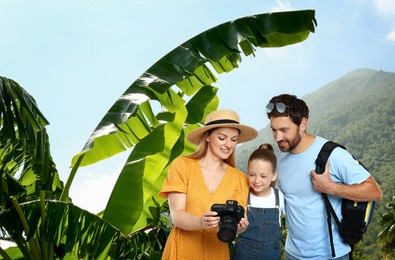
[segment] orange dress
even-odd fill
[[[209,210],[213,204],[225,204],[227,200],[236,200],[239,204],[245,208],[247,202],[248,192],[248,186],[247,179],[243,172],[235,168],[228,165],[226,172],[215,192],[211,194],[207,187],[200,167],[199,160],[182,157],[178,157],[173,162],[168,171],[167,179],[164,182],[162,190],[159,195],[164,198],[167,198],[167,194],[173,192],[186,193],[186,211],[190,214],[196,216],[203,216],[204,212]],[[167,241],[163,252],[162,259],[182,260],[187,259],[197,259],[201,260],[208,259],[230,259],[228,244],[220,241],[216,236],[217,228],[206,230],[199,230],[189,231],[173,226]]]

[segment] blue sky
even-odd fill
[[[313,92],[350,71],[359,68],[367,68],[395,72],[395,0],[304,0],[292,1],[250,0],[246,1],[216,0],[123,1],[78,1],[74,0],[64,1],[21,1],[0,0],[0,75],[15,80],[35,98],[41,110],[49,121],[48,132],[50,137],[52,153],[62,180],[67,180],[71,158],[80,151],[94,129],[105,113],[127,88],[134,81],[155,62],[180,44],[200,33],[222,23],[249,15],[279,11],[307,9],[315,9],[318,26],[305,42],[296,45],[275,49],[259,49],[254,57],[244,57],[239,68],[227,74],[218,75],[218,81],[215,85],[219,88],[220,108],[232,109],[238,112],[242,122],[260,129],[268,124],[264,111],[265,104],[272,96],[286,92],[302,96]],[[81,169],[74,181],[70,194],[76,204],[93,212],[101,210],[105,205],[123,161],[122,156],[105,163]],[[120,165],[110,169],[108,165]]]

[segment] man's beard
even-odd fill
[[[288,144],[289,145],[285,147],[281,147],[278,142],[278,144],[280,151],[285,152],[292,152],[300,142],[302,137],[301,134],[297,134],[293,139],[289,141],[289,140],[286,139],[286,141]]]

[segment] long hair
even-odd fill
[[[217,128],[213,128],[205,132],[204,133],[201,137],[198,144],[197,149],[191,154],[185,157],[188,157],[186,158],[197,159],[198,160],[204,157],[207,153],[208,147],[208,143],[206,140],[209,135]],[[228,158],[223,160],[224,162],[233,167],[235,167],[235,160],[236,162],[235,156],[236,146],[234,150],[232,153]]]

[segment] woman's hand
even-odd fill
[[[177,193],[169,193],[168,196],[169,205],[171,216],[173,221],[173,225],[182,229],[190,231],[194,230],[209,229],[217,227],[219,224],[219,220],[220,218],[215,211],[206,211],[203,216],[199,215],[192,215],[186,212],[186,193]]]
[[[243,219],[242,217],[238,224],[237,230],[237,234],[243,233],[247,228],[249,224],[246,214],[245,215]]]
[[[215,228],[218,226],[220,218],[217,214],[217,212],[213,211],[206,211],[202,217],[201,224],[202,225],[202,229],[208,229]]]

